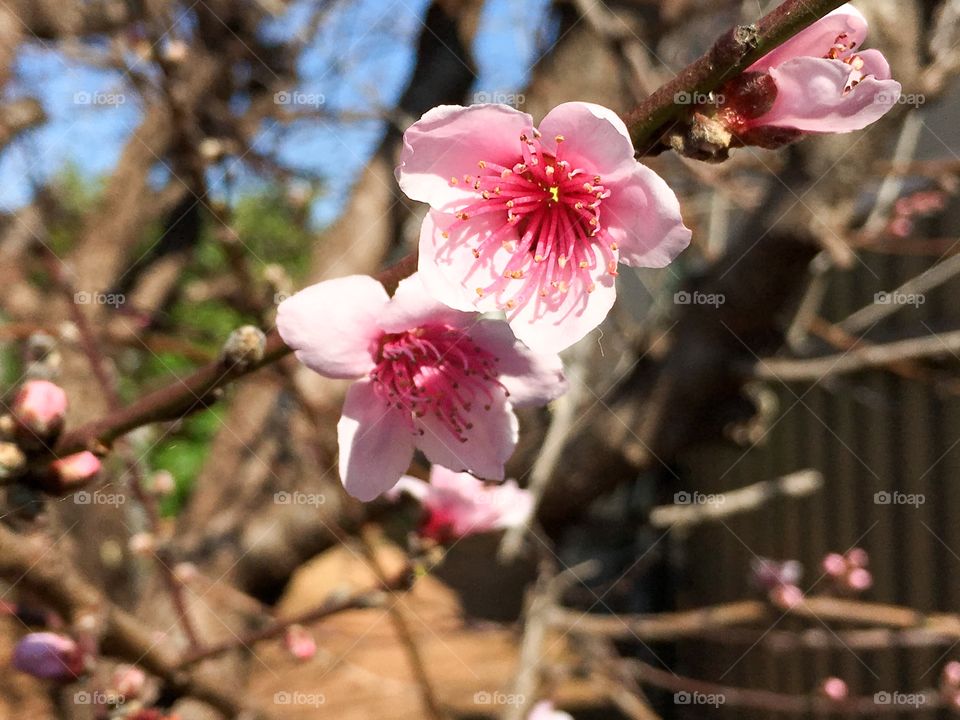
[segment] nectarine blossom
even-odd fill
[[[886,114],[899,101],[901,84],[892,79],[889,65],[883,55],[876,49],[859,50],[867,34],[868,26],[865,17],[850,4],[845,4],[798,33],[749,67],[744,75],[723,88],[728,109],[735,112],[726,118],[728,126],[748,144],[755,144],[749,136],[763,135],[758,129],[770,127],[810,133],[843,133],[862,129]]]
[[[347,492],[361,500],[369,501],[394,486],[411,461],[416,447],[432,462],[492,479],[504,479],[504,464],[516,446],[518,426],[513,406],[544,404],[566,390],[562,366],[556,354],[534,353],[518,342],[504,321],[480,319],[477,314],[460,312],[443,305],[428,294],[418,273],[401,282],[392,300],[380,283],[368,276],[352,276],[314,284],[284,301],[278,308],[277,326],[281,336],[304,364],[324,376],[358,380],[348,390],[338,428],[340,474]]]
[[[447,542],[471,535],[516,526],[525,522],[533,510],[533,498],[530,492],[519,487],[513,479],[498,485],[488,485],[469,474],[455,472],[439,465],[432,465],[429,483],[410,476],[402,476],[395,489],[400,492],[407,492],[421,503],[424,513],[419,532],[422,536],[441,542]]]
[[[535,129],[531,116],[504,105],[442,106],[432,109],[406,131],[397,178],[406,195],[432,206],[420,229],[419,270],[430,293],[449,306],[460,310],[503,311],[517,337],[533,349],[557,352],[579,340],[603,320],[613,304],[618,263],[646,267],[664,267],[689,245],[690,232],[682,223],[678,198],[658,175],[634,159],[634,150],[626,125],[612,110],[591,103],[569,102],[554,108]]]

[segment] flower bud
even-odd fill
[[[58,459],[50,464],[50,473],[55,484],[55,489],[59,492],[68,492],[72,487],[84,484],[94,478],[101,469],[102,464],[98,457],[87,450]]]
[[[159,497],[167,497],[173,494],[176,490],[176,481],[172,473],[167,470],[160,470],[153,473],[151,480],[151,489],[154,494]]]
[[[846,583],[849,588],[857,592],[864,591],[872,587],[873,581],[872,574],[868,571],[862,568],[854,568],[848,575],[846,579]]]
[[[8,442],[0,442],[0,480],[8,479],[19,475],[24,469],[26,465],[26,458],[23,452],[16,444]]]
[[[951,661],[944,666],[941,677],[942,683],[947,686],[953,688],[960,688],[960,662],[956,661]]]
[[[224,361],[230,368],[237,366],[242,368],[260,362],[264,356],[266,341],[264,333],[258,328],[250,324],[236,329],[229,336],[223,347],[222,353]]]
[[[23,441],[34,447],[42,445],[43,441],[53,438],[62,430],[67,408],[67,396],[62,388],[46,380],[30,380],[22,386],[13,403],[12,410],[17,426],[17,435]]]
[[[782,585],[770,591],[769,596],[772,603],[781,608],[788,609],[795,607],[803,602],[804,595],[800,588],[794,585]]]
[[[314,657],[317,651],[317,644],[315,639],[309,630],[300,625],[295,624],[287,628],[284,638],[285,645],[290,653],[296,658],[300,660],[308,660]]]
[[[848,698],[849,694],[849,689],[847,683],[841,679],[836,677],[830,677],[825,679],[821,685],[821,690],[822,694],[831,700],[838,702],[842,701]]]
[[[826,574],[833,578],[838,578],[845,574],[847,570],[847,561],[843,556],[836,553],[830,553],[822,560],[822,568]]]
[[[150,533],[144,532],[134,534],[129,540],[128,548],[133,555],[146,556],[154,551],[156,544],[154,536]]]
[[[49,632],[29,633],[16,644],[13,656],[13,666],[19,670],[39,678],[59,680],[70,680],[79,676],[83,670],[84,664],[82,654],[77,644],[69,637]]]
[[[869,563],[869,556],[866,550],[858,547],[850,550],[846,553],[846,559],[851,567],[860,568],[865,568]]]
[[[125,702],[138,698],[143,692],[146,682],[146,675],[143,670],[133,665],[122,664],[118,666],[115,670],[113,674],[111,686],[115,690],[117,695],[121,696]]]

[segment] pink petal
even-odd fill
[[[504,478],[504,465],[514,450],[518,436],[518,421],[505,397],[494,389],[494,398],[487,410],[481,402],[475,403],[470,411],[464,413],[468,422],[472,423],[472,428],[462,430],[467,442],[460,442],[448,428],[433,415],[429,413],[415,422],[424,433],[415,439],[416,445],[430,461],[456,471],[468,471],[479,477],[499,480]]]
[[[412,460],[414,444],[413,428],[407,412],[388,405],[375,393],[371,381],[364,380],[353,383],[346,395],[341,418],[338,424],[339,470],[344,487],[349,494],[364,502],[372,500],[395,485]]]
[[[573,287],[560,297],[559,302],[552,303],[537,296],[519,306],[508,318],[510,326],[516,336],[532,350],[543,353],[556,353],[572,345],[593,330],[605,319],[616,298],[615,279],[607,270],[601,254],[597,250],[597,267],[594,277],[595,289],[589,293],[581,286]]]
[[[633,147],[629,132],[621,118],[613,111],[597,104],[581,102],[567,102],[552,109],[540,124],[539,129],[543,135],[542,144],[545,151],[555,155],[557,146],[556,136],[563,136],[561,159],[569,160],[574,168],[601,175],[604,181],[614,174],[628,170],[635,163]]]
[[[533,707],[527,720],[573,720],[572,716],[566,713],[555,710],[553,704],[549,701],[541,701]]]
[[[464,175],[475,174],[478,162],[482,160],[510,167],[521,160],[520,135],[525,128],[532,128],[533,120],[529,115],[504,105],[483,104],[466,107],[449,105],[433,108],[404,132],[404,145],[396,175],[401,189],[412,199],[428,203],[435,209],[451,209],[477,197],[471,186],[464,184]],[[457,180],[457,185],[450,185],[453,178]]]
[[[425,218],[421,227],[419,254],[419,269],[424,285],[430,294],[450,307],[465,311],[491,311],[499,309],[495,295],[479,296],[476,290],[502,280],[502,272],[512,255],[501,249],[484,253],[479,259],[474,257],[473,250],[481,245],[504,221],[491,214],[476,216],[468,222],[458,222],[455,216],[431,210]],[[515,232],[510,238],[517,240]],[[442,237],[445,231],[450,237]]]
[[[297,358],[316,372],[332,378],[355,378],[363,376],[373,369],[372,345],[382,333],[376,322],[390,299],[381,284],[369,276],[354,275],[314,284],[280,303],[276,322],[279,333],[285,342],[296,351]]]
[[[518,341],[507,324],[498,320],[482,320],[469,330],[469,334],[482,348],[494,354],[498,360],[499,379],[510,393],[509,400],[514,407],[543,405],[565,393],[568,386],[559,356],[554,353],[534,352]]]
[[[534,511],[534,501],[533,494],[528,490],[520,488],[514,479],[505,481],[502,485],[488,488],[490,496],[488,502],[495,517],[495,528],[506,528],[513,527],[524,524]]]
[[[750,127],[768,125],[791,128],[807,132],[849,132],[862,129],[880,118],[895,106],[900,94],[900,85],[897,81],[867,77],[845,94],[844,90],[850,76],[851,67],[842,61],[811,58],[798,58],[771,69],[770,74],[777,86],[778,92],[774,105],[767,113],[751,122]],[[871,62],[876,65],[876,56],[871,56]]]
[[[453,309],[437,300],[434,295],[428,292],[420,273],[418,272],[400,282],[396,292],[388,305],[383,311],[378,323],[382,330],[389,333],[401,332],[427,323],[446,324],[455,327],[464,327],[473,322],[476,316],[475,312],[463,312]]]
[[[763,72],[795,58],[804,57],[823,58],[835,43],[838,36],[843,33],[848,33],[847,42],[856,42],[858,49],[866,37],[868,28],[866,19],[856,8],[849,4],[845,4],[825,16],[820,20],[801,31],[750,66],[747,71]]]
[[[618,179],[611,189],[611,196],[603,201],[601,208],[601,219],[611,236],[618,245],[621,263],[637,267],[665,267],[690,244],[691,231],[683,225],[678,197],[657,173],[640,163],[636,163],[631,173]]]
[[[864,76],[872,76],[878,80],[887,80],[891,79],[891,73],[889,64],[885,57],[879,50],[873,49],[868,49],[856,54],[864,62],[861,71]]]
[[[415,499],[421,502],[427,497],[430,491],[430,485],[422,480],[413,476],[405,475],[398,480],[395,486],[385,493],[390,500],[398,500],[402,493],[406,493]],[[432,466],[435,468],[440,466]]]

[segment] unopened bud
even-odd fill
[[[143,532],[134,534],[130,539],[128,543],[128,549],[135,555],[145,556],[153,552],[155,545],[155,539],[153,535],[149,533]]]
[[[285,645],[291,654],[296,658],[300,660],[308,660],[314,657],[317,651],[317,644],[315,639],[309,630],[300,625],[295,624],[287,628],[284,638]]]
[[[17,643],[13,655],[13,665],[19,670],[39,678],[61,680],[70,680],[79,676],[83,670],[84,664],[81,650],[71,638],[53,632],[29,633]]]
[[[229,336],[223,347],[223,360],[231,368],[235,366],[242,368],[258,363],[263,359],[266,345],[266,338],[263,332],[255,326],[247,325],[236,329]]]
[[[769,597],[772,602],[779,607],[786,609],[792,608],[802,603],[804,596],[802,591],[797,586],[791,585],[783,585],[773,589],[769,594]]]
[[[849,689],[847,683],[841,679],[836,677],[829,677],[824,680],[820,688],[823,695],[831,700],[838,702],[845,700],[849,695]]]
[[[223,142],[216,138],[207,137],[203,139],[199,144],[198,149],[201,156],[206,160],[213,163],[223,157],[225,150]]]
[[[960,662],[956,661],[951,661],[945,665],[942,671],[941,678],[943,684],[952,688],[960,688]]]
[[[102,464],[99,458],[88,450],[58,459],[50,464],[50,474],[55,485],[54,489],[60,492],[68,491],[74,487],[89,482],[101,471]]]
[[[825,573],[831,577],[836,578],[845,574],[847,570],[847,560],[843,556],[836,553],[830,553],[822,560],[822,567]]]
[[[125,702],[138,698],[143,692],[146,682],[146,675],[143,670],[135,666],[124,664],[118,666],[114,671],[111,684],[117,695],[123,697]]]
[[[199,572],[197,568],[194,564],[187,562],[180,562],[174,566],[173,571],[175,578],[182,584],[188,584],[195,580],[199,576]]]
[[[160,470],[152,474],[151,483],[151,489],[154,494],[159,497],[167,497],[173,494],[176,490],[176,481],[172,473],[167,470]]]
[[[67,396],[62,388],[46,380],[30,380],[23,385],[15,397],[12,408],[12,413],[17,426],[17,436],[27,444],[35,447],[57,435],[63,429],[67,408]]]
[[[868,570],[861,568],[854,568],[849,574],[846,579],[846,583],[849,588],[857,592],[864,591],[872,587],[873,579],[872,575]]]
[[[162,52],[163,59],[172,63],[179,63],[186,59],[188,52],[188,46],[184,41],[177,39],[173,39],[166,43]]]
[[[847,551],[845,558],[852,567],[864,568],[868,566],[869,562],[869,555],[865,549],[857,547]]]
[[[0,480],[8,479],[16,476],[22,473],[26,465],[26,457],[22,451],[16,444],[8,442],[0,442]]]

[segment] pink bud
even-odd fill
[[[317,651],[317,644],[315,639],[311,633],[307,629],[300,625],[291,625],[287,630],[284,637],[284,641],[287,648],[294,657],[300,660],[308,660],[314,657]]]
[[[835,677],[830,677],[825,679],[821,685],[821,692],[828,698],[834,701],[839,702],[845,700],[849,695],[849,690],[846,682],[839,678]]]
[[[873,582],[872,574],[868,571],[862,568],[854,568],[849,574],[846,579],[846,583],[849,588],[858,592],[867,590],[872,586]]]
[[[168,470],[159,470],[152,475],[152,481],[151,488],[154,494],[160,497],[167,497],[173,494],[176,489],[176,482],[174,476]]]
[[[199,576],[199,570],[194,564],[187,562],[181,562],[173,567],[174,575],[179,582],[183,584],[188,584],[196,580]]]
[[[800,588],[794,585],[782,585],[770,591],[769,596],[771,602],[780,607],[788,609],[803,603],[804,595]]]
[[[49,632],[29,633],[16,644],[13,656],[13,665],[19,670],[39,678],[59,680],[69,680],[78,677],[83,670],[84,664],[82,654],[76,643],[69,637]]]
[[[942,671],[942,679],[943,683],[955,688],[960,686],[960,662],[956,661],[951,661],[945,665]]]
[[[825,573],[834,578],[839,577],[846,573],[847,569],[847,561],[842,555],[835,553],[829,553],[822,561],[822,567]]]
[[[846,559],[852,567],[861,568],[867,567],[869,563],[869,556],[866,550],[862,548],[853,548],[846,553]]]
[[[50,464],[50,468],[59,487],[68,490],[73,486],[83,484],[89,481],[100,471],[102,464],[98,457],[88,451],[84,451],[58,459]]]
[[[129,540],[128,549],[135,555],[145,556],[152,553],[155,547],[155,538],[151,533],[144,532],[134,534]]]
[[[14,400],[12,412],[24,440],[31,441],[36,445],[37,440],[45,440],[59,433],[63,426],[67,408],[67,397],[63,389],[53,383],[43,380],[30,380],[21,387]]]
[[[114,672],[113,677],[112,686],[116,693],[124,698],[124,702],[137,698],[142,694],[146,681],[146,674],[139,668],[132,665],[119,665]]]

